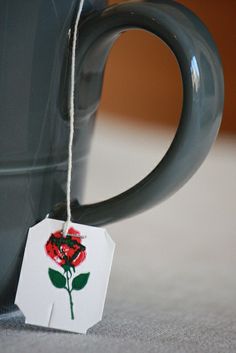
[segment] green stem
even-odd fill
[[[70,304],[71,318],[73,321],[74,319],[73,303],[71,292],[72,292],[72,289],[70,289],[70,285],[69,280],[68,271],[66,271],[67,286],[66,288],[69,295]]]

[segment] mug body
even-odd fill
[[[0,254],[0,305],[13,303],[28,229],[37,222],[45,217],[56,203],[65,199],[67,172],[67,157],[69,129],[67,106],[65,106],[65,97],[68,97],[68,73],[70,69],[70,29],[73,22],[79,1],[75,0],[57,1],[36,0],[32,1],[24,0],[19,1],[1,0],[0,5],[0,153],[0,237],[1,241]],[[86,120],[79,126],[75,125],[72,186],[72,197],[81,200],[86,161],[93,125],[93,115],[90,121]],[[85,0],[84,14],[100,7],[104,6],[104,1]]]
[[[136,214],[159,203],[169,197],[187,182],[205,159],[218,131],[223,111],[224,91],[223,72],[217,49],[207,29],[196,16],[183,6],[173,1],[154,1],[144,0],[116,5],[102,11],[106,4],[104,0],[85,0],[82,17],[92,12],[91,16],[86,17],[79,28],[79,48],[77,45],[76,58],[75,93],[79,92],[79,97],[75,101],[75,117],[73,149],[73,165],[71,199],[77,199],[72,208],[72,216],[74,221],[98,226]],[[80,0],[33,0],[0,0],[0,188],[0,236],[1,240],[0,255],[0,305],[13,303],[15,295],[28,228],[44,218],[50,211],[50,216],[59,219],[66,219],[66,209],[65,205],[66,193],[69,127],[68,110],[71,61],[72,32]],[[106,59],[114,42],[123,31],[133,28],[146,30],[162,39],[172,50],[179,64],[183,83],[183,107],[179,125],[170,147],[161,161],[151,173],[133,187],[116,196],[104,201],[88,205],[81,204],[86,162],[97,109],[102,88],[102,80]]]

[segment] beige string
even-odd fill
[[[84,0],[80,0],[80,2],[78,10],[74,27],[72,46],[71,67],[71,73],[70,96],[70,107],[69,111],[70,125],[70,129],[68,149],[68,160],[67,183],[67,191],[66,195],[67,209],[67,221],[64,223],[63,232],[64,237],[68,234],[68,230],[70,226],[71,218],[71,210],[70,206],[71,200],[71,188],[72,166],[72,151],[73,147],[74,127],[74,120],[75,110],[74,106],[75,92],[75,61],[76,51],[78,39],[78,26],[82,11]]]

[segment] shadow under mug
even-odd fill
[[[210,34],[200,20],[190,11],[183,6],[173,1],[150,1],[128,2],[98,10],[89,0],[90,10],[83,15],[79,28],[79,43],[76,54],[76,92],[79,92],[79,99],[75,101],[75,132],[73,150],[72,201],[71,205],[73,221],[91,225],[100,225],[115,221],[139,213],[168,198],[187,182],[204,160],[217,135],[222,115],[224,95],[223,74],[218,52]],[[65,201],[67,162],[67,149],[69,129],[68,118],[68,100],[71,51],[71,30],[74,24],[79,2],[75,0],[68,0],[64,2],[34,1],[15,1],[5,0],[0,3],[0,41],[2,50],[0,54],[0,114],[1,118],[0,143],[1,156],[0,161],[0,222],[1,226],[0,271],[0,304],[12,304],[14,299],[28,228],[45,217],[49,212],[51,217],[66,220],[66,205]],[[136,28],[143,29],[162,39],[174,53],[181,71],[183,86],[183,106],[179,126],[170,147],[161,161],[152,172],[136,185],[119,195],[104,201],[87,205],[81,204],[86,161],[93,129],[95,116],[101,93],[104,68],[108,54],[114,42],[123,31]]]

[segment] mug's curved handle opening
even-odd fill
[[[76,86],[79,85],[80,97],[77,110],[80,116],[86,116],[94,113],[98,105],[101,92],[103,71],[108,53],[113,43],[122,32],[131,29],[143,29],[161,38],[172,50],[180,67],[183,84],[183,106],[180,122],[171,145],[163,158],[153,171],[137,184],[119,195],[98,203],[86,205],[80,205],[78,201],[71,202],[72,221],[94,225],[100,225],[112,222],[138,213],[163,201],[174,193],[189,180],[202,163],[207,155],[211,146],[215,139],[220,125],[223,110],[224,92],[223,74],[218,52],[210,34],[200,20],[190,11],[183,6],[171,1],[142,1],[140,2],[129,2],[118,5],[111,6],[99,13],[92,14],[81,23],[79,30],[79,41],[76,72],[77,76]],[[56,206],[50,214],[50,217],[66,220],[66,203],[61,203]]]

